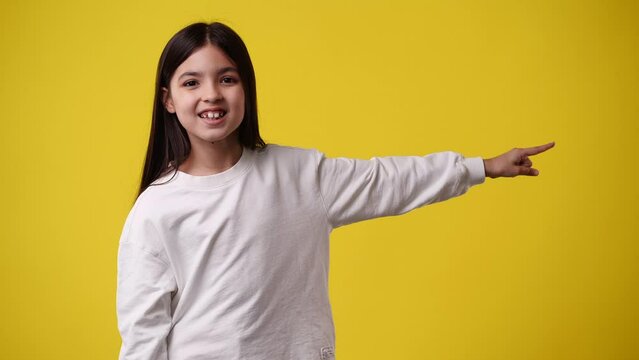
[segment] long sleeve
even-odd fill
[[[465,158],[457,153],[448,151],[422,156],[408,156],[382,157],[365,160],[342,158],[328,158],[318,152],[318,175],[319,187],[331,226],[336,227],[371,218],[401,214],[424,205],[441,201],[463,194],[472,186],[484,182],[485,176],[482,158]]]
[[[171,327],[171,295],[177,288],[175,279],[171,268],[165,255],[155,246],[158,234],[152,224],[148,222],[137,221],[134,217],[134,208],[125,224],[118,251],[117,306],[118,326],[122,340],[119,360],[168,360],[166,339]]]

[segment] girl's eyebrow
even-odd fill
[[[217,75],[219,75],[228,72],[234,72],[239,73],[237,69],[238,68],[236,68],[232,66],[228,66],[220,69],[217,71]],[[201,72],[193,71],[188,71],[178,76],[178,80],[186,76],[191,76],[198,77],[202,75],[202,73]]]

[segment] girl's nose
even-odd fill
[[[209,86],[208,86],[202,95],[202,101],[207,102],[212,102],[223,99],[222,98],[222,94],[219,88],[216,84]]]

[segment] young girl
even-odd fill
[[[221,23],[195,23],[181,30],[167,44],[159,61],[151,132],[139,195],[125,222],[119,245],[117,305],[118,325],[122,340],[120,359],[296,359],[334,359],[334,328],[328,294],[329,234],[336,227],[371,218],[401,214],[424,205],[460,195],[487,177],[538,175],[528,157],[550,149],[554,143],[531,148],[515,149],[493,159],[467,158],[450,151],[424,156],[375,158],[368,160],[326,157],[318,151],[266,144],[259,135],[254,71],[246,46],[235,32]]]

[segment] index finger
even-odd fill
[[[526,148],[522,149],[524,154],[528,156],[533,155],[535,155],[543,152],[555,146],[555,142],[551,142],[544,145],[542,145],[534,147]]]

